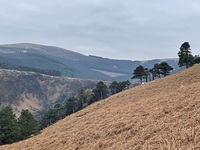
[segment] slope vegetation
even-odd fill
[[[119,149],[136,150],[145,149],[172,150],[179,149],[186,150],[200,146],[200,74],[200,65],[196,65],[193,67],[173,75],[148,83],[142,85],[115,95],[109,98],[94,104],[72,115],[67,117],[42,131],[40,135],[31,138],[11,145],[0,146],[0,150],[17,150],[15,149],[28,150],[34,149],[41,150],[77,150],[81,149],[85,150],[112,149],[114,150]]]
[[[76,94],[81,89],[91,89],[95,87],[97,81],[79,79],[63,77],[56,77],[44,75],[38,73],[18,71],[12,70],[0,70],[0,108],[1,108],[7,105],[11,105],[17,115],[20,113],[22,109],[28,109],[32,112],[37,114],[40,112],[45,111],[49,108],[56,103],[62,103],[66,99],[70,98]]]

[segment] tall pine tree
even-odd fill
[[[139,78],[142,85],[142,80],[145,74],[145,68],[143,66],[139,65],[138,68],[137,66],[133,73],[133,77],[131,79]]]
[[[178,63],[179,67],[186,66],[186,68],[188,68],[193,65],[194,65],[194,57],[192,56],[190,47],[189,42],[185,42],[181,45],[180,50],[178,53],[179,58],[179,62]]]
[[[22,140],[27,138],[31,136],[33,134],[35,134],[39,132],[39,126],[38,121],[37,121],[29,110],[22,110],[20,117],[18,119],[18,123],[20,128],[21,134],[21,138]]]
[[[11,107],[8,106],[4,108],[0,111],[0,144],[9,144],[14,142],[19,141],[21,135],[20,134],[20,127],[18,125],[17,120],[14,113],[13,112]]]

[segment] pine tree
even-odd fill
[[[111,91],[112,95],[117,93],[120,92],[120,88],[119,90],[120,86],[119,83],[117,81],[113,81],[109,87],[110,91]]]
[[[66,115],[69,115],[75,112],[80,109],[82,109],[81,105],[82,107],[82,102],[80,101],[78,101],[78,99],[74,97],[67,99],[67,102],[66,100],[65,105]]]
[[[20,137],[20,128],[17,123],[17,120],[14,113],[13,112],[11,107],[9,106],[8,106],[4,108],[0,111],[0,143],[3,144],[9,144],[14,142],[19,141]]]
[[[131,79],[139,78],[142,85],[142,80],[145,74],[145,68],[143,66],[139,65],[134,71],[133,75],[134,75]]]
[[[21,132],[21,139],[25,139],[32,135],[33,134],[35,134],[39,132],[39,128],[38,121],[37,121],[29,110],[22,110],[20,117],[18,118],[18,122]]]
[[[181,45],[180,50],[178,53],[179,58],[179,62],[178,63],[179,67],[186,66],[186,68],[188,68],[193,65],[194,65],[194,57],[192,56],[190,47],[189,42],[185,42]]]
[[[159,68],[160,72],[159,70],[160,74],[162,74],[164,77],[170,74],[170,70],[171,71],[174,69],[166,62],[161,62],[159,66]]]
[[[96,86],[93,90],[92,92],[94,93],[94,98],[96,101],[104,99],[108,97],[108,88],[106,84],[103,84],[105,83],[101,81],[99,82],[98,82]]]

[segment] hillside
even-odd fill
[[[80,111],[67,117],[42,131],[40,135],[31,138],[17,143],[0,147],[0,150],[14,150],[18,149],[23,150],[81,150],[88,150],[117,149],[138,150],[142,149],[147,150],[159,149],[168,150],[173,150],[177,149],[186,150],[192,149],[193,146],[200,146],[200,65],[196,65],[188,69],[162,79],[157,80],[122,92],[102,101],[95,103]]]
[[[175,72],[179,69],[177,59],[167,59],[163,60],[161,59],[157,59],[145,61],[118,60],[111,59],[94,56],[87,56],[65,49],[57,47],[40,45],[27,43],[21,43],[17,44],[0,45],[0,62],[9,63],[13,65],[32,67],[36,68],[43,69],[57,70],[61,72],[63,76],[80,78],[98,80],[105,80],[109,81],[118,80],[124,80],[122,81],[129,80],[132,76],[133,71],[138,65],[142,65],[148,68],[152,68],[155,63],[160,63],[161,61],[165,61],[169,63],[173,67]]]
[[[0,108],[1,108],[7,105],[11,105],[14,110],[17,114],[23,109],[28,109],[36,114],[40,113],[40,112],[48,109],[56,103],[62,103],[65,99],[70,98],[76,94],[77,94],[78,90],[83,89],[93,89],[96,85],[97,81],[79,79],[63,77],[55,77],[41,74],[37,73],[18,71],[10,70],[0,70]]]

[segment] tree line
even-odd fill
[[[159,63],[155,63],[153,67],[154,68],[149,69],[144,67],[141,65],[140,65],[134,69],[133,76],[131,79],[140,79],[141,84],[142,83],[144,78],[146,82],[151,81],[157,78],[166,77],[164,76],[170,75],[170,74],[173,69],[172,65],[171,67],[167,62],[163,62]],[[178,52],[179,59],[178,63],[179,67],[184,67],[188,68],[196,64],[200,63],[200,56],[198,55],[193,56],[191,53],[191,50],[189,42],[184,42],[181,46],[179,51]]]
[[[39,124],[37,120],[38,119],[35,119],[31,112],[28,111],[30,110],[22,110],[21,114],[20,115],[18,119],[10,106],[7,106],[0,111],[0,145],[4,144],[8,144],[22,140],[26,139],[30,137],[35,134],[38,134],[39,132]]]
[[[76,96],[66,99],[65,99],[63,104],[55,104],[54,106],[44,113],[44,114],[41,118],[40,125],[42,129],[56,122],[61,119],[84,108],[93,103],[106,98],[111,95],[115,94],[129,88],[130,84],[131,84],[130,81],[126,81],[120,82],[114,81],[108,86],[102,81],[101,81],[97,83],[96,87],[92,90],[82,90],[84,89],[79,90]]]
[[[111,95],[115,94],[124,90],[128,89],[130,85],[130,81],[124,81],[120,82],[114,81],[108,86],[102,81],[101,81],[96,84],[96,87],[92,90],[82,90],[84,89],[79,90],[76,96],[63,100],[65,101],[61,104],[59,103],[54,105],[53,107],[49,109],[45,112],[43,114],[40,118],[35,118],[32,113],[28,110],[23,110],[18,118],[16,116],[13,112],[12,107],[8,106],[4,108],[0,111],[0,145],[5,144],[11,144],[11,143],[26,139],[32,136],[33,135],[38,134],[41,130],[63,118],[84,108],[93,103],[106,98]]]
[[[32,67],[21,66],[17,66],[6,63],[0,63],[0,69],[8,69],[13,70],[24,71],[28,71],[44,74],[54,76],[61,76],[62,74],[61,72],[57,70],[45,69],[40,69]]]
[[[155,78],[159,78],[164,77],[170,74],[170,73],[173,69],[172,65],[171,67],[167,62],[163,62],[159,63],[155,63],[153,68],[150,69],[146,68],[145,68],[141,65],[137,66],[133,73],[133,77],[130,79],[136,79],[136,78],[140,79],[141,84],[142,83],[144,78],[146,82],[154,80]]]

